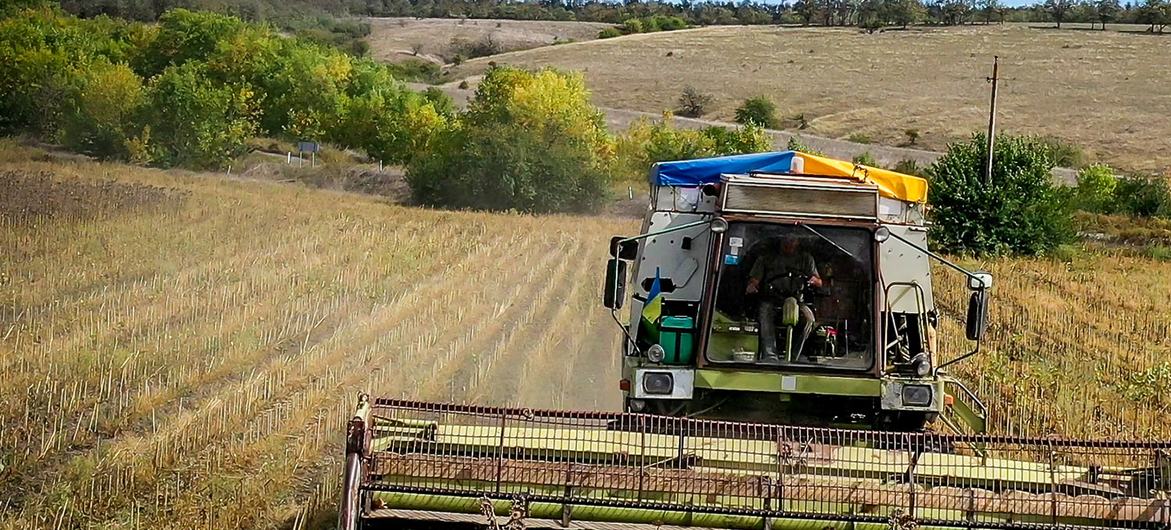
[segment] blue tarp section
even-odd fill
[[[656,163],[652,168],[650,176],[651,184],[663,186],[696,187],[711,183],[719,183],[721,174],[746,174],[754,171],[782,173],[789,172],[795,151],[782,151],[728,156],[699,159]]]

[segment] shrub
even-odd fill
[[[102,158],[128,159],[128,141],[134,134],[134,124],[144,100],[144,91],[141,79],[125,65],[100,61],[89,65],[75,67],[76,72],[72,77],[74,81],[62,121],[62,138],[64,145],[74,150]]]
[[[513,209],[526,212],[591,211],[605,200],[608,189],[608,173],[613,157],[613,141],[605,130],[602,114],[588,102],[588,94],[580,75],[566,74],[549,69],[533,72],[510,67],[490,68],[481,82],[473,99],[457,125],[438,132],[426,150],[429,156],[415,157],[407,167],[407,181],[417,202],[434,206],[502,210]]]
[[[164,166],[183,165],[201,168],[218,168],[226,166],[232,159],[246,152],[246,141],[257,133],[256,110],[251,89],[215,83],[206,75],[205,67],[197,63],[188,63],[181,66],[171,66],[151,81],[147,97],[146,122],[152,124],[151,137],[157,148],[156,162]]]
[[[623,35],[622,31],[614,27],[609,27],[611,28],[606,28],[599,32],[598,37],[600,39],[604,39],[618,37]]]
[[[897,162],[893,168],[894,171],[909,175],[920,176],[924,176],[924,171],[915,160],[908,159],[904,159]]]
[[[819,151],[808,146],[801,141],[799,136],[792,136],[787,143],[787,150],[797,151],[818,156],[825,156],[823,152]]]
[[[1077,185],[1074,197],[1074,203],[1077,208],[1085,211],[1097,213],[1111,213],[1115,211],[1116,205],[1115,191],[1118,184],[1118,179],[1109,166],[1099,164],[1095,164],[1080,169],[1077,174]]]
[[[913,146],[916,145],[920,137],[920,132],[916,129],[907,129],[903,132],[907,139],[907,145]]]
[[[440,83],[443,73],[439,65],[434,62],[426,60],[410,58],[396,63],[391,63],[386,66],[395,78],[405,81],[421,82],[431,84],[435,84]]]
[[[1031,137],[1003,136],[997,139],[991,183],[983,184],[983,165],[986,155],[985,137],[976,133],[969,142],[950,144],[946,153],[931,166],[929,172],[932,185],[933,225],[930,233],[933,243],[944,251],[982,255],[1009,254],[1035,255],[1045,253],[1073,240],[1070,197],[1052,182],[1051,170],[1054,166],[1052,152],[1044,141]]]
[[[850,134],[847,138],[848,141],[856,143],[865,144],[869,144],[873,143],[872,137],[864,133],[860,132],[855,132]]]
[[[628,180],[641,180],[645,177],[650,166],[656,162],[768,151],[773,148],[771,139],[765,131],[756,125],[749,125],[735,129],[714,126],[696,130],[675,128],[668,114],[657,124],[645,119],[637,120],[617,142],[617,174]]]
[[[878,163],[874,157],[871,153],[867,151],[853,157],[852,162],[858,165],[864,165],[870,167],[878,167]]]
[[[1086,157],[1083,151],[1079,147],[1052,136],[1047,136],[1040,139],[1041,143],[1049,150],[1050,156],[1057,167],[1079,168],[1086,164]]]
[[[1117,212],[1142,217],[1156,217],[1171,218],[1171,186],[1166,178],[1146,175],[1131,175],[1118,180],[1114,193]]]
[[[635,18],[631,18],[623,21],[623,29],[626,34],[635,34],[644,32],[644,28],[642,20]]]
[[[456,109],[455,104],[451,97],[437,87],[429,87],[421,93],[423,97],[439,114],[450,118],[456,116]]]
[[[764,128],[773,129],[779,128],[779,120],[777,116],[777,109],[775,104],[772,100],[765,96],[761,95],[747,99],[741,106],[736,109],[735,116],[735,121],[743,125],[754,124]]]
[[[691,85],[684,88],[678,102],[679,108],[676,112],[677,115],[686,117],[695,118],[701,117],[706,111],[706,107],[710,104],[713,98],[709,95],[701,93]]]

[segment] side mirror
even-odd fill
[[[623,242],[624,237],[620,236],[612,236],[610,243],[610,255],[612,257],[624,260],[633,260],[637,258],[638,246],[638,242],[633,240]]]
[[[613,258],[607,261],[606,269],[603,302],[603,305],[610,309],[620,309],[623,305],[625,296],[627,269],[627,263],[617,258]]]
[[[978,341],[982,339],[986,331],[988,322],[988,290],[974,290],[970,295],[966,321],[966,335],[969,341]]]

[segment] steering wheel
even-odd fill
[[[788,271],[767,277],[761,280],[761,293],[769,296],[776,297],[795,295],[804,295],[806,290],[810,289],[811,276],[805,274],[792,271]],[[794,293],[785,293],[779,292],[774,282],[783,278],[787,278],[794,282],[799,286]],[[793,282],[788,285],[792,286]]]

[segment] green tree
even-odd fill
[[[510,67],[499,67],[488,70],[468,108],[455,123],[436,132],[424,148],[427,156],[414,156],[408,165],[407,180],[416,201],[426,205],[497,210],[513,209],[528,212],[589,211],[599,206],[606,198],[614,148],[613,141],[605,129],[602,114],[591,104],[581,76],[548,69],[533,72]]]
[[[249,87],[216,83],[208,74],[204,65],[194,62],[189,62],[182,65],[169,67],[151,82],[148,89],[144,123],[151,127],[152,139],[157,150],[156,162],[164,166],[180,165],[201,168],[218,168],[226,166],[234,158],[246,152],[246,141],[257,133],[256,108],[253,93]]]
[[[76,66],[62,119],[62,140],[65,146],[77,151],[103,158],[128,159],[129,141],[137,132],[136,118],[144,101],[144,90],[142,81],[126,64],[112,64],[104,60],[87,65]]]
[[[1010,254],[1036,255],[1047,252],[1073,239],[1070,197],[1053,183],[1051,173],[1054,163],[1047,145],[1033,137],[1001,136],[997,138],[991,184],[983,184],[983,167],[987,150],[984,136],[976,133],[969,142],[950,144],[946,153],[928,169],[931,185],[932,221],[931,236],[933,244],[945,251],[983,255]]]
[[[1060,29],[1062,24],[1073,5],[1073,0],[1045,0],[1044,8],[1055,23],[1057,28]]]
[[[169,66],[180,65],[192,60],[201,61],[207,60],[222,43],[246,28],[245,23],[234,17],[207,12],[196,12],[183,9],[172,9],[159,18],[159,32],[143,51],[136,64],[136,70],[146,78],[153,77]]]
[[[775,129],[779,128],[780,123],[777,114],[777,108],[775,103],[766,96],[763,95],[750,98],[744,101],[742,105],[736,109],[735,116],[735,121],[743,125],[754,124],[764,128]]]
[[[1102,164],[1096,164],[1081,168],[1077,174],[1077,185],[1074,197],[1074,203],[1077,208],[1085,211],[1097,213],[1112,213],[1116,208],[1115,192],[1118,185],[1118,178],[1109,166]]]
[[[1121,10],[1121,6],[1119,0],[1097,0],[1094,4],[1094,11],[1095,17],[1100,24],[1102,30],[1106,30],[1106,24],[1114,21],[1118,16]]]

